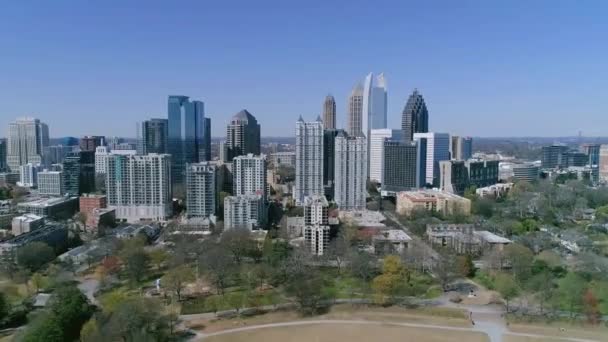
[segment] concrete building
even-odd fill
[[[513,181],[522,181],[533,182],[538,180],[540,170],[538,166],[532,164],[526,163],[528,164],[516,164],[512,166],[513,176]]]
[[[429,131],[428,126],[428,111],[423,97],[416,88],[406,103],[402,115],[402,128],[405,141],[410,141],[414,139],[414,133],[426,133]]]
[[[28,163],[23,165],[19,166],[20,181],[16,185],[23,187],[33,188],[37,187],[38,183],[38,173],[42,170],[42,166],[39,164]]]
[[[50,146],[45,148],[43,158],[44,162],[43,164],[48,167],[54,164],[59,164],[63,162],[65,157],[70,153],[74,151],[74,146],[58,145]]]
[[[261,195],[264,201],[266,201],[268,187],[266,174],[267,168],[265,155],[255,156],[250,154],[234,157],[232,167],[233,175],[233,196],[255,194]]]
[[[84,194],[79,197],[79,204],[80,212],[88,216],[96,209],[107,208],[107,196],[103,195],[93,194]]]
[[[43,156],[44,150],[49,144],[49,130],[47,125],[34,118],[20,118],[9,124],[9,132],[7,150],[7,163],[10,170],[17,173],[19,166],[29,163],[40,164],[43,162]]]
[[[512,243],[512,241],[488,231],[476,231],[474,225],[470,224],[427,224],[426,234],[430,243],[436,246],[449,248],[460,254],[467,254],[480,255],[483,251],[492,249],[502,251],[506,245]]]
[[[81,151],[95,151],[98,146],[102,146],[104,141],[105,137],[101,136],[85,136],[81,138],[79,142],[79,146]]]
[[[450,160],[450,154],[449,149],[450,141],[449,134],[445,133],[430,133],[414,133],[413,138],[419,146],[421,159],[420,166],[420,172],[419,174],[421,178],[420,185],[429,184],[434,186],[438,186],[440,181],[440,176],[439,161]]]
[[[379,256],[394,254],[400,255],[402,253],[408,248],[409,244],[413,239],[402,230],[390,229],[388,230],[383,230],[372,236],[372,247],[375,254]]]
[[[105,232],[105,229],[113,227],[115,223],[116,219],[116,210],[108,208],[93,208],[89,213],[86,218],[85,226],[87,231],[101,235]]]
[[[340,209],[345,210],[360,210],[365,209],[367,191],[366,187],[367,177],[367,139],[361,136],[357,137],[349,137],[342,133],[337,136],[335,142],[335,187],[334,200]]]
[[[63,171],[50,171],[45,169],[45,170],[38,173],[38,192],[40,195],[53,196],[63,196],[65,193],[63,175]]]
[[[450,150],[451,159],[458,160],[469,160],[472,156],[472,137],[452,136],[451,135]]]
[[[363,134],[362,128],[363,105],[364,89],[363,85],[359,82],[352,90],[348,100],[347,126],[346,129],[347,133],[352,136],[359,136]]]
[[[399,214],[409,216],[416,211],[434,211],[446,215],[458,214],[470,215],[471,207],[471,201],[463,197],[443,191],[437,190],[419,190],[417,191],[406,191],[397,193],[397,203],[396,210]]]
[[[510,190],[513,186],[513,183],[499,183],[485,187],[479,188],[476,189],[476,193],[479,197],[483,198],[487,197],[494,198],[500,198],[506,196]]]
[[[330,236],[330,229],[328,221],[328,214],[329,204],[324,196],[307,196],[304,201],[304,223],[303,234],[306,248],[310,251],[311,254],[320,256],[324,254],[328,248]]]
[[[586,144],[582,145],[582,152],[586,154],[588,157],[587,165],[592,166],[598,166],[599,164],[599,158],[601,145],[599,144]]]
[[[227,154],[225,162],[232,162],[232,159],[238,156],[250,154],[259,155],[261,151],[260,134],[260,125],[254,116],[244,108],[233,116],[227,128],[227,133],[226,144]]]
[[[296,163],[296,157],[295,152],[277,152],[270,154],[270,158],[272,165],[276,168],[280,166],[285,166],[294,167],[295,169]]]
[[[364,83],[362,106],[362,133],[369,139],[370,131],[373,129],[382,129],[387,127],[387,89],[385,77],[383,73],[379,74],[376,78],[373,73],[369,73],[366,77]]]
[[[263,227],[266,221],[266,208],[262,196],[250,194],[251,195],[229,196],[225,197],[224,202],[224,229],[245,228],[252,230],[259,229]]]
[[[327,95],[324,101],[323,106],[323,123],[324,129],[336,129],[336,103],[334,97],[331,95]]]
[[[167,119],[149,119],[138,124],[137,130],[138,142],[138,153],[143,155],[151,153],[164,154],[168,153],[168,128],[169,124]]]
[[[382,183],[382,180],[384,171],[383,167],[384,159],[384,141],[387,139],[397,141],[403,140],[402,130],[382,128],[384,129],[371,129],[369,137],[369,177],[371,181]]]
[[[601,145],[601,147],[599,153],[599,178],[601,182],[603,182],[608,183],[608,145]]]
[[[439,162],[440,168],[440,184],[439,188],[443,191],[459,195],[463,195],[466,189],[469,185],[469,181],[468,172],[464,161],[460,160],[446,160]]]
[[[110,152],[109,148],[105,146],[100,146],[96,148],[95,155],[95,170],[96,174],[106,174],[107,170],[107,159]]]
[[[78,209],[78,197],[61,197],[57,198],[41,198],[19,203],[17,205],[17,211],[24,213],[29,213],[48,218],[59,220],[72,218]]]
[[[3,172],[5,173],[0,173],[0,185],[2,186],[9,185],[7,184],[16,185],[18,181],[19,183],[20,176],[19,172]]]
[[[323,125],[319,116],[315,122],[306,122],[300,117],[296,123],[296,177],[294,189],[294,198],[297,205],[302,206],[305,196],[323,195],[324,191],[323,176],[323,152],[324,134]]]
[[[38,229],[44,226],[44,218],[33,214],[24,214],[24,215],[12,218],[12,236],[18,236],[25,233]]]
[[[323,133],[323,183],[324,193],[327,199],[330,200],[334,198],[335,172],[335,139],[339,133],[347,134],[343,129],[326,129]]]
[[[208,162],[200,162],[202,163],[187,164],[186,169],[186,202],[187,214],[188,218],[197,217],[205,218],[214,215],[217,207],[217,199],[218,193],[216,187],[216,166]]]
[[[382,160],[382,169],[383,173],[382,180],[382,192],[383,196],[391,194],[395,192],[409,190],[421,187],[420,180],[421,158],[420,156],[421,152],[416,142],[410,141],[397,141],[385,139],[383,148],[384,156]]]
[[[61,250],[67,248],[68,232],[67,228],[64,224],[50,223],[38,229],[25,233],[6,241],[0,243],[0,256],[7,258],[14,258],[17,250],[27,244],[38,241],[43,242],[56,250]]]
[[[541,166],[543,169],[563,167],[567,166],[567,162],[564,154],[568,151],[568,147],[564,145],[553,145],[549,146],[542,146],[542,153]]]
[[[166,154],[149,154],[144,156],[134,155],[123,155],[113,154],[108,157],[108,166],[106,178],[106,189],[108,200],[108,207],[116,210],[116,217],[131,222],[136,222],[142,220],[150,220],[163,221],[172,215],[171,178],[171,156]]]

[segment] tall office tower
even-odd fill
[[[38,173],[38,191],[40,195],[53,196],[62,196],[65,194],[64,185],[63,172],[61,171],[44,170]]]
[[[245,109],[243,109],[232,117],[231,121],[227,127],[227,131],[226,150],[227,148],[226,162],[231,162],[234,157],[251,153],[255,155],[260,153],[260,126],[254,116]]]
[[[307,196],[304,200],[304,231],[303,233],[306,246],[313,255],[322,256],[328,247],[330,236],[330,229],[328,221],[328,213],[329,205],[327,199],[323,196]]]
[[[208,217],[214,214],[216,209],[216,199],[217,197],[215,179],[216,179],[216,166],[208,162],[200,162],[202,163],[187,164],[186,169],[186,205],[188,217]]]
[[[335,173],[335,139],[337,135],[341,132],[346,133],[343,129],[325,129],[323,135],[323,179],[324,193],[327,199],[333,199],[334,195]]]
[[[339,208],[343,210],[363,210],[366,206],[366,196],[367,192],[366,188],[367,174],[367,140],[364,136],[350,137],[342,133],[336,137],[335,144],[335,195],[334,199]]]
[[[139,123],[137,128],[138,148],[138,153],[143,155],[153,153],[163,154],[168,153],[168,119],[153,119],[155,118]]]
[[[45,148],[44,152],[44,156],[43,158],[45,166],[49,166],[55,164],[62,163],[65,157],[74,150],[74,146],[57,145],[49,146]]]
[[[219,160],[222,161],[227,162],[228,160],[228,149],[225,141],[221,141],[219,144]]]
[[[205,118],[204,135],[203,147],[202,151],[202,155],[199,154],[199,158],[203,161],[209,161],[212,159],[211,152],[211,119],[209,118]]]
[[[95,155],[95,173],[100,174],[106,174],[107,170],[107,159],[110,152],[107,146],[100,146],[96,148]]]
[[[384,150],[384,141],[387,139],[396,141],[400,141],[404,138],[401,130],[383,128],[385,129],[373,129],[370,131],[369,144],[369,174],[370,180],[381,183],[383,183],[383,172]]]
[[[172,213],[171,178],[171,156],[166,154],[130,155],[110,154],[107,161],[106,188],[108,203],[108,207],[116,210],[116,218],[125,219],[129,222],[137,222],[141,220],[152,220],[165,221]]]
[[[194,163],[202,161],[200,157],[204,150],[205,115],[204,110],[204,103],[201,101],[190,101],[188,96],[168,96],[168,151],[171,155],[172,170],[171,174],[172,185],[184,186],[185,165],[188,163]]]
[[[414,133],[413,137],[415,142],[416,140],[421,148],[420,155],[421,159],[420,166],[420,170],[419,174],[421,178],[420,183],[421,186],[428,184],[436,187],[439,186],[440,178],[439,162],[445,160],[450,160],[450,155],[449,151],[450,139],[449,134],[445,133],[431,133]]]
[[[0,172],[4,172],[8,170],[7,159],[7,140],[3,138],[0,138]]]
[[[411,96],[410,95],[402,113],[402,129],[404,133],[404,137],[406,141],[411,141],[415,133],[428,133],[428,111],[423,97],[416,88]]]
[[[400,139],[387,139],[383,140],[383,153],[384,155],[382,163],[382,192],[394,192],[405,191],[421,187],[419,180],[420,164],[420,150],[416,142],[405,142]]]
[[[228,196],[224,200],[224,229],[245,228],[252,230],[262,228],[266,221],[266,210],[263,198],[259,195],[251,194],[250,195]]]
[[[38,174],[42,169],[41,164],[35,164],[30,163],[19,166],[20,181],[17,184],[17,185],[30,188],[33,187],[37,187],[38,181]]]
[[[568,147],[564,145],[553,145],[549,146],[542,146],[541,167],[544,168],[549,168],[566,167],[567,162],[565,156],[566,152],[568,151]]]
[[[81,151],[95,151],[95,150],[98,146],[102,146],[105,137],[101,136],[85,136],[81,138],[79,142],[79,146]]]
[[[19,166],[29,163],[39,164],[43,162],[43,154],[45,147],[49,146],[49,130],[47,125],[34,118],[20,118],[9,124],[9,133],[7,149],[7,163],[10,170],[14,172],[18,172]]]
[[[451,159],[458,160],[469,160],[472,156],[472,137],[451,136],[450,151]]]
[[[232,166],[233,178],[233,196],[255,194],[262,196],[264,202],[267,198],[267,179],[266,174],[267,168],[265,155],[255,156],[252,154],[234,157]]]
[[[362,105],[362,131],[365,136],[369,138],[369,132],[373,129],[382,129],[387,127],[387,89],[384,74],[382,73],[375,78],[373,74],[369,73],[365,78]]]
[[[73,152],[66,156],[62,165],[64,184],[63,188],[66,194],[70,196],[79,196],[80,192],[81,159],[79,152]]]
[[[363,116],[363,102],[364,88],[362,84],[358,83],[351,92],[348,102],[347,132],[351,136],[358,136],[363,134],[363,128],[362,124]]]
[[[463,160],[453,160],[439,161],[440,173],[440,184],[439,188],[443,191],[459,195],[463,195],[466,189],[469,185],[469,180],[468,171]]]
[[[583,145],[582,146],[582,150],[588,157],[588,161],[587,165],[594,166],[600,165],[599,164],[599,157],[601,144],[585,144]]]
[[[301,206],[306,196],[319,195],[323,195],[324,191],[323,184],[323,151],[324,133],[322,121],[319,116],[315,122],[304,122],[301,115],[296,123],[296,175],[295,184],[293,192],[296,205]]]
[[[336,103],[334,97],[331,95],[327,95],[324,101],[323,108],[323,123],[325,129],[336,129]]]
[[[605,182],[608,183],[608,145],[604,144],[600,147],[598,162],[599,168],[599,178],[601,182]]]

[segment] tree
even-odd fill
[[[161,269],[163,263],[167,260],[169,256],[165,250],[160,248],[155,248],[155,249],[149,252],[149,256],[151,263],[152,263],[156,266],[157,270]]]
[[[338,234],[338,236],[331,241],[325,253],[324,254],[324,258],[329,261],[334,262],[338,269],[338,272],[341,272],[343,264],[346,262],[350,254],[349,251],[350,245],[343,234]]]
[[[449,285],[457,276],[457,270],[458,270],[456,260],[452,255],[446,255],[441,255],[439,259],[435,264],[432,271],[436,276],[441,286],[444,291],[448,290]]]
[[[251,233],[248,229],[244,228],[233,228],[224,232],[221,237],[220,241],[220,245],[232,253],[235,262],[239,264],[247,252],[250,247],[251,239]]]
[[[463,277],[474,277],[475,275],[475,268],[471,254],[467,254],[463,256],[458,256],[457,260],[459,273]]]
[[[52,248],[45,243],[41,242],[31,242],[20,248],[17,251],[16,257],[18,265],[27,269],[33,272],[38,270],[47,263],[51,261],[55,258],[55,254]]]
[[[380,304],[387,304],[395,296],[400,288],[408,279],[409,275],[408,271],[402,263],[398,256],[390,255],[384,258],[382,268],[382,273],[373,279],[372,287],[375,294],[375,301]]]
[[[46,283],[46,279],[39,273],[37,272],[33,274],[30,280],[30,281],[32,285],[35,289],[36,293],[38,293],[40,289],[44,287]]]
[[[4,292],[0,292],[0,322],[4,321],[8,314],[9,313],[10,305],[8,301]]]
[[[515,243],[507,245],[504,250],[506,259],[510,264],[514,275],[520,286],[528,280],[532,274],[531,269],[532,263],[534,259],[532,251],[526,247],[520,244]]]
[[[224,294],[224,291],[227,286],[230,279],[236,272],[237,266],[234,259],[228,251],[220,246],[216,245],[209,245],[204,255],[201,256],[199,260],[199,266],[203,272],[207,273],[210,280],[216,288],[218,294]]]
[[[587,285],[584,279],[575,273],[569,272],[566,276],[558,281],[558,294],[557,298],[560,298],[570,312],[571,319],[580,308],[583,303],[583,296],[586,290]]]
[[[175,292],[179,301],[181,301],[181,294],[183,290],[186,283],[194,281],[194,274],[189,266],[185,265],[175,268],[174,268],[165,274],[160,283],[171,291]]]
[[[84,224],[85,226],[87,220],[87,216],[86,213],[81,212],[77,212],[74,216],[73,219],[82,226],[84,227]]]
[[[501,295],[505,300],[506,307],[506,311],[509,312],[509,303],[511,299],[515,298],[518,294],[520,290],[516,282],[513,277],[507,274],[503,273],[498,273],[495,278],[495,284],[496,289]]]
[[[149,255],[140,247],[132,250],[127,250],[123,251],[122,259],[125,265],[125,269],[128,276],[133,282],[139,282],[147,271],[148,266],[149,262]]]
[[[293,296],[298,304],[301,311],[306,314],[313,314],[317,313],[323,301],[327,299],[327,294],[323,291],[327,284],[326,280],[322,276],[315,268],[309,267],[305,267],[301,270],[296,270],[287,278],[286,291],[288,295]]]
[[[234,293],[230,293],[225,296],[226,301],[230,307],[236,310],[237,314],[239,313],[241,308],[243,308],[247,298],[243,292],[232,292]]]
[[[535,292],[536,292],[536,297],[538,301],[541,315],[545,312],[546,303],[553,298],[555,293],[554,278],[552,274],[548,268],[537,273],[530,278],[526,284],[526,288]]]
[[[368,253],[359,251],[353,250],[349,258],[348,269],[350,274],[355,277],[364,281],[365,282],[369,282],[377,273],[376,263],[376,259]]]
[[[590,324],[596,325],[600,321],[601,315],[599,308],[599,302],[597,298],[591,289],[586,289],[583,299],[584,311]]]

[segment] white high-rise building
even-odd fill
[[[381,129],[387,127],[387,88],[385,78],[383,72],[375,78],[374,77],[373,73],[369,73],[365,79],[364,84],[362,108],[362,133],[369,138],[369,132],[373,129]]]
[[[130,222],[136,222],[142,220],[148,220],[165,221],[172,213],[171,180],[171,167],[170,163],[171,155],[165,154],[130,155],[109,154],[107,161],[106,188],[109,209],[116,209],[116,218],[125,219]]]
[[[95,172],[98,174],[106,174],[107,170],[107,159],[110,152],[109,148],[106,146],[98,146],[97,148],[96,146],[95,157]]]
[[[347,128],[346,130],[350,136],[358,136],[363,134],[362,128],[362,124],[364,88],[360,81],[352,90],[348,100]]]
[[[40,164],[27,163],[23,165],[19,166],[20,181],[16,184],[22,187],[26,187],[30,188],[33,187],[37,187],[38,181],[38,174],[42,169]]]
[[[252,154],[239,156],[234,158],[232,167],[233,175],[233,195],[237,196],[239,195],[258,194],[262,196],[263,200],[266,200],[267,185],[266,168],[266,156],[264,155],[256,156]]]
[[[296,124],[296,179],[293,193],[297,205],[302,206],[305,196],[324,195],[323,180],[323,141],[324,133],[323,124],[320,118],[313,122],[306,122],[300,117]]]
[[[329,206],[328,202],[324,196],[306,196],[304,202],[304,228],[303,232],[306,246],[313,255],[323,255],[328,248],[330,236],[330,228],[328,222],[328,212]]]
[[[65,193],[64,185],[63,172],[61,171],[45,170],[38,173],[38,191],[40,195],[53,196],[63,196]]]
[[[427,133],[414,133],[414,141],[417,141],[420,147],[421,151],[420,153],[421,159],[420,165],[421,169],[419,174],[421,178],[420,185],[429,184],[435,186],[439,186],[439,175],[440,177],[439,161],[450,160],[450,136],[446,133],[439,133],[429,132]]]
[[[349,210],[360,210],[365,209],[366,204],[367,158],[367,139],[364,137],[348,137],[345,133],[341,132],[336,136],[335,143],[335,187],[334,200],[340,209]]]
[[[252,230],[262,227],[265,222],[266,217],[265,212],[265,206],[264,201],[261,195],[249,194],[251,195],[227,196],[224,200],[224,229],[245,228]]]
[[[604,144],[600,146],[599,157],[599,176],[600,182],[608,183],[608,145]]]
[[[216,166],[208,162],[186,164],[186,205],[188,217],[208,217],[215,213],[217,196],[215,179],[216,171]]]
[[[43,163],[43,154],[46,147],[49,146],[49,130],[47,125],[34,118],[20,118],[9,124],[9,131],[7,151],[7,163],[10,170],[14,172],[18,171],[20,166],[28,163],[39,164]]]
[[[402,140],[403,135],[403,131],[399,129],[372,129],[370,134],[369,157],[369,163],[370,167],[369,174],[370,180],[383,183],[384,165],[384,142],[386,139],[393,140]]]

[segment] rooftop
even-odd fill
[[[410,241],[413,239],[403,231],[401,230],[392,229],[390,230],[380,231],[375,235],[373,237],[374,240],[396,241],[400,241],[402,242],[406,241]]]
[[[20,216],[13,218],[13,220],[19,220],[27,223],[43,219],[42,217],[34,214],[31,214],[27,213],[29,214],[24,214]]]
[[[32,200],[28,202],[23,202],[18,204],[18,206],[39,207],[46,207],[55,205],[63,203],[72,200],[76,200],[79,198],[77,197],[58,197],[56,198],[40,198]]]
[[[481,238],[483,240],[488,243],[505,244],[511,243],[512,241],[506,238],[497,235],[488,231],[475,231],[474,234]]]

